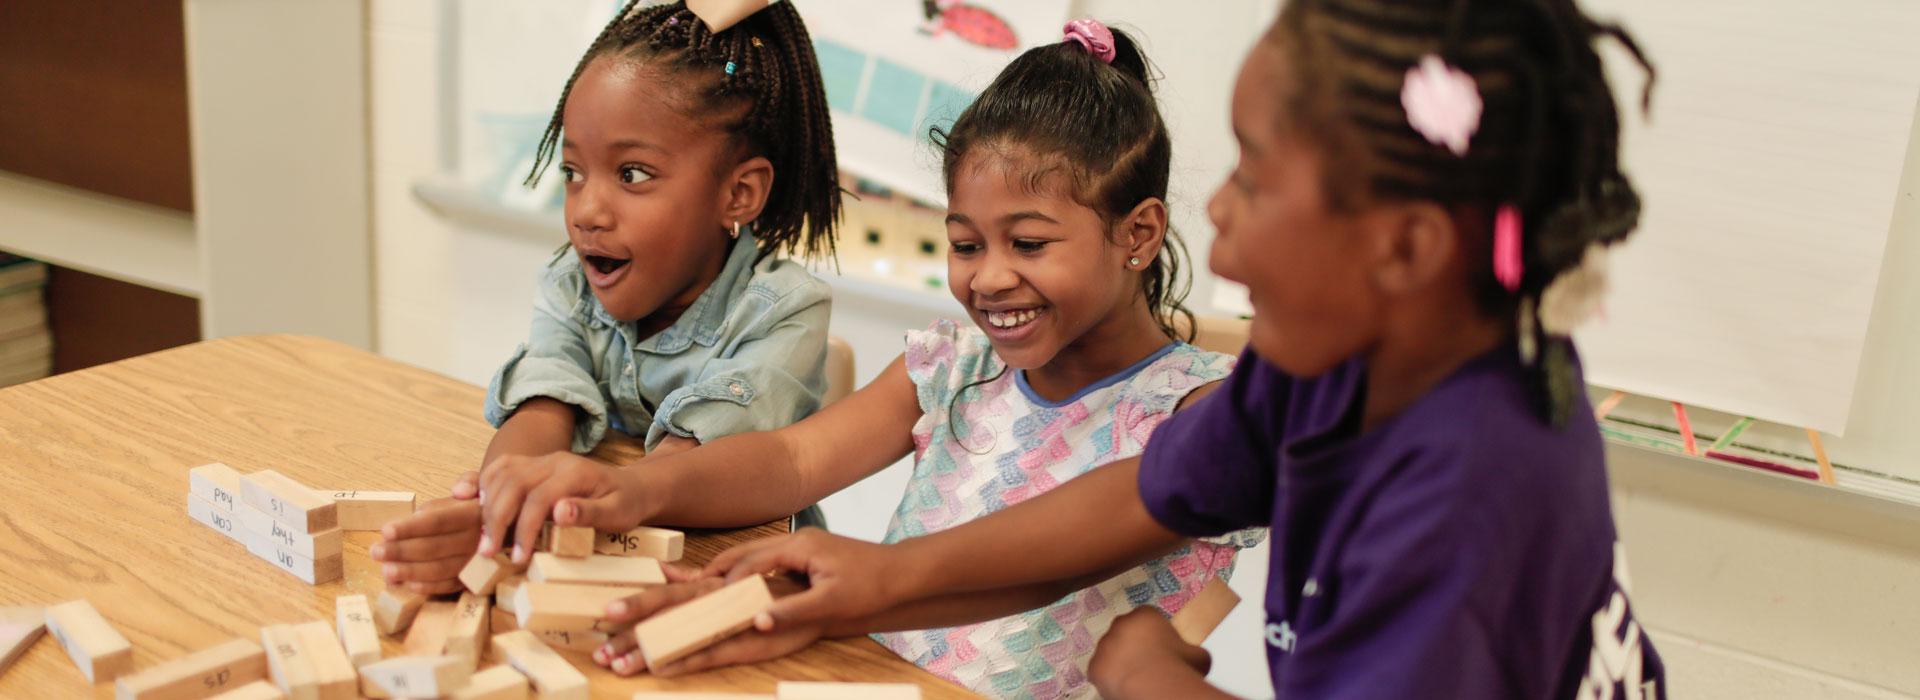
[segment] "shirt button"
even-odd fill
[[[730,384],[729,389],[732,394],[736,396],[740,396],[744,394],[744,389],[738,382]]]
[[[1302,596],[1310,598],[1316,596],[1319,591],[1319,586],[1317,579],[1309,578],[1305,583],[1301,592]]]

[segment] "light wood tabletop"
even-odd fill
[[[482,389],[330,341],[296,336],[252,336],[209,341],[0,390],[0,606],[43,605],[84,597],[133,644],[134,669],[142,669],[240,636],[258,641],[263,625],[334,619],[334,599],[349,593],[377,594],[383,584],[366,553],[376,533],[347,533],[344,579],[310,587],[187,515],[190,467],[221,461],[242,472],[271,468],[318,489],[414,490],[422,502],[445,495],[452,478],[476,467],[493,430],[480,418]],[[590,678],[594,698],[627,698],[636,690],[715,690],[772,693],[779,679],[918,683],[927,698],[977,697],[904,661],[867,638],[825,641],[785,659],[671,679],[617,678],[580,653],[562,653]],[[90,687],[59,645],[46,636],[0,676],[0,698],[109,696],[111,683]],[[784,521],[745,530],[688,534],[687,561],[701,563],[732,543],[787,530]],[[632,457],[639,449],[627,442],[603,446],[598,457]],[[383,640],[389,655],[399,652],[399,641]]]

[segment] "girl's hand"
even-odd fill
[[[670,582],[608,605],[604,620],[624,626],[625,630],[614,636],[593,654],[594,662],[622,676],[630,676],[648,669],[638,648],[632,625],[660,612],[717,590],[725,585],[724,579],[669,564],[663,567]],[[775,632],[747,631],[652,671],[653,675],[672,676],[723,666],[757,662],[785,656],[803,649],[821,637],[821,627],[816,625],[788,625]]]
[[[388,524],[381,531],[382,539],[369,548],[369,558],[382,563],[382,576],[389,584],[404,585],[414,591],[427,594],[451,593],[463,587],[457,575],[471,558],[481,533],[480,506],[472,500],[438,499],[425,504],[422,509],[410,516]]]
[[[471,471],[459,475],[451,488],[451,497],[460,500],[472,500],[478,498],[480,486],[479,471]]]
[[[618,531],[634,528],[642,518],[639,488],[631,482],[631,472],[567,452],[558,452],[536,457],[508,455],[497,458],[481,472],[479,494],[483,532],[476,551],[483,556],[497,553],[508,544],[508,533],[512,533],[513,562],[523,564],[529,562],[544,523],[550,518],[559,526],[591,526],[601,530]]]
[[[1155,697],[1141,686],[1149,683],[1158,688],[1175,681],[1174,676],[1185,676],[1204,685],[1204,678],[1210,666],[1210,656],[1206,650],[1182,641],[1166,616],[1154,607],[1140,607],[1116,619],[1107,634],[1099,641],[1088,670],[1089,679],[1104,698]]]
[[[709,576],[724,575],[729,582],[772,572],[792,572],[806,575],[809,586],[804,591],[776,600],[770,610],[755,619],[755,627],[764,633],[790,626],[808,626],[860,619],[888,609],[901,602],[888,584],[897,578],[889,574],[895,552],[893,547],[837,536],[817,528],[806,528],[788,535],[766,538],[736,546],[717,556],[704,571]]]

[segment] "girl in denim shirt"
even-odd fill
[[[485,453],[486,470],[517,465],[537,469],[555,456],[592,451],[610,428],[644,439],[649,458],[678,452],[725,435],[783,427],[819,409],[831,298],[827,286],[781,253],[832,254],[840,199],[828,110],[809,36],[792,4],[778,2],[743,17],[691,11],[682,3],[643,7],[631,2],[593,41],[570,78],[544,136],[529,185],[554,157],[565,180],[565,217],[569,239],[542,271],[529,338],[501,367],[487,392],[485,417],[499,429]],[[389,527],[371,551],[387,580],[430,593],[457,590],[457,572],[472,555],[481,536],[476,474],[456,483],[453,497]]]

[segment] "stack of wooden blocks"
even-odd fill
[[[189,473],[188,513],[192,518],[244,545],[249,552],[308,583],[315,584],[336,580],[343,576],[343,530],[378,530],[387,522],[413,513],[415,497],[409,492],[317,491],[271,469],[243,475],[225,464],[215,463],[193,468]]]

